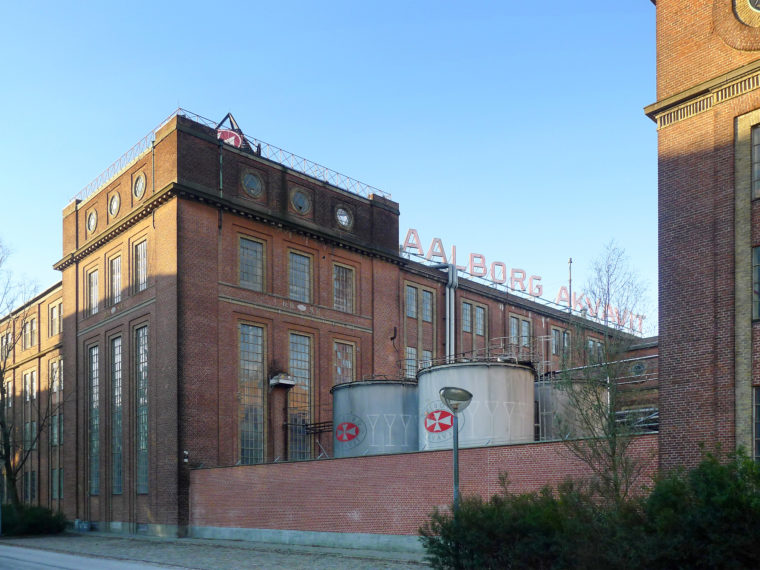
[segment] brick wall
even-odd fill
[[[452,490],[452,454],[450,450],[381,456],[374,456],[280,464],[192,470],[190,474],[190,525],[199,527],[203,526],[413,535],[435,507],[444,508],[450,503]],[[460,451],[460,487],[463,495],[480,494],[487,497],[499,491],[498,474],[507,471],[511,482],[510,489],[515,492],[535,491],[546,484],[555,485],[567,477],[582,477],[588,469],[570,454],[562,443],[546,443],[466,449]],[[646,466],[638,484],[647,485],[656,471],[658,447],[656,435],[638,437],[630,449]]]

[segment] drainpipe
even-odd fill
[[[430,266],[437,269],[447,269],[448,277],[446,288],[446,340],[445,342],[447,362],[453,362],[456,353],[455,348],[456,331],[455,324],[456,307],[455,302],[455,291],[458,286],[458,273],[455,265],[445,263],[441,263]]]

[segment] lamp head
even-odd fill
[[[468,391],[464,389],[456,387],[444,387],[439,390],[439,394],[442,401],[452,412],[457,413],[463,411],[471,402],[473,395]]]

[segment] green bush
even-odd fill
[[[59,512],[55,513],[46,507],[20,505],[17,509],[9,504],[2,504],[2,535],[8,536],[50,534],[56,534],[65,530],[66,522],[64,515]]]

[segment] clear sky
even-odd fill
[[[0,10],[2,67],[0,161],[1,166],[0,240],[13,249],[10,270],[44,289],[61,278],[51,267],[61,256],[61,211],[73,196],[179,106],[214,120],[231,111],[245,133],[283,148],[390,193],[401,206],[400,243],[409,228],[417,229],[425,249],[436,236],[448,250],[455,244],[460,256],[474,252],[542,277],[544,296],[552,300],[567,279],[567,260],[572,256],[574,290],[587,279],[590,262],[611,239],[624,249],[648,286],[648,325],[656,322],[657,252],[657,179],[656,128],[641,109],[655,100],[655,9],[649,0],[588,0],[572,4],[505,1],[346,1],[280,2],[141,2],[119,3],[5,2]]]

